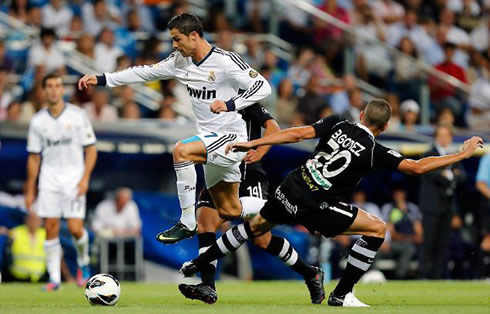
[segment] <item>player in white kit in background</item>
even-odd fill
[[[184,13],[172,18],[168,25],[175,50],[169,57],[154,65],[133,67],[113,73],[105,73],[100,76],[86,75],[79,80],[79,89],[92,85],[113,87],[133,83],[158,80],[176,79],[187,86],[197,121],[198,135],[178,142],[173,152],[174,166],[177,178],[177,190],[182,212],[180,220],[175,226],[157,235],[159,241],[165,243],[173,243],[194,235],[197,229],[195,214],[196,188],[196,175],[194,163],[204,164],[206,186],[221,217],[226,220],[242,217],[252,216],[261,206],[242,207],[238,197],[239,185],[241,176],[239,166],[246,153],[239,152],[227,155],[223,152],[227,143],[247,139],[246,125],[237,111],[253,104],[268,96],[271,91],[270,85],[265,78],[243,61],[239,55],[214,47],[203,38],[202,24],[197,17],[191,14]]]
[[[37,213],[40,217],[45,219],[46,234],[45,251],[50,282],[43,288],[47,291],[58,290],[61,282],[60,263],[62,256],[62,250],[59,239],[60,218],[65,218],[77,253],[77,260],[79,267],[77,275],[78,285],[83,287],[90,276],[88,251],[89,247],[88,234],[84,227],[84,221],[86,210],[86,204],[85,195],[88,189],[90,177],[96,162],[97,156],[95,135],[88,117],[82,108],[63,102],[64,87],[61,77],[57,75],[48,75],[43,80],[42,85],[48,101],[48,107],[36,113],[30,122],[27,147],[28,152],[26,192],[25,199],[27,209],[31,210],[33,202],[36,198],[36,182],[39,175],[37,199]]]

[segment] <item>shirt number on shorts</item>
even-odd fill
[[[248,193],[249,191],[249,196],[263,199],[263,195],[261,186],[260,182],[256,185],[258,186],[251,186],[247,187]]]

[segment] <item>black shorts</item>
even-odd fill
[[[299,224],[305,226],[312,234],[316,231],[327,237],[332,237],[340,234],[344,232],[351,226],[355,219],[359,209],[355,206],[334,200],[330,201],[324,200],[318,200],[318,196],[312,194],[308,187],[302,181],[301,177],[296,173],[292,173],[282,182],[273,195],[271,195],[259,214],[269,222],[275,224],[289,224],[294,225]]]
[[[269,183],[266,176],[258,172],[252,171],[248,171],[246,179],[241,182],[239,192],[239,197],[254,197],[262,199],[267,200],[268,196]],[[204,188],[200,191],[197,203],[196,208],[205,207],[216,209],[208,190]]]

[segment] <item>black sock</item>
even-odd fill
[[[359,281],[362,276],[369,268],[374,261],[374,258],[380,246],[382,245],[384,238],[362,236],[360,239],[358,239],[351,249],[348,258],[347,266],[341,278],[334,291],[334,294],[338,296],[343,296],[352,291],[355,284]]]
[[[215,280],[216,262],[214,261],[202,266],[200,270],[202,282],[211,287],[215,290]],[[216,234],[213,232],[208,232],[204,233],[198,234],[199,248],[199,255],[206,251],[206,249],[210,247],[216,240]]]
[[[314,269],[303,261],[299,256],[294,248],[290,245],[289,241],[284,238],[273,235],[269,244],[265,251],[273,255],[278,257],[288,266],[292,269],[300,274],[307,280],[314,278],[316,274]]]
[[[208,249],[196,259],[194,261],[197,266],[198,266],[199,270],[207,264],[224,256],[235,251],[249,239],[253,238],[253,234],[250,228],[249,222],[243,222],[245,223],[235,226],[226,232]]]

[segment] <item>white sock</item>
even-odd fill
[[[196,184],[197,178],[195,168],[193,163],[189,161],[185,162],[173,164],[175,169],[177,178],[177,191],[180,204],[182,211],[181,217],[180,221],[191,230],[194,230],[196,226],[195,207],[196,193]]]
[[[45,241],[44,246],[46,257],[47,268],[49,276],[51,282],[59,284],[61,281],[61,265],[62,249],[59,241],[59,237],[54,239]]]
[[[248,219],[253,217],[257,215],[260,211],[264,205],[266,201],[260,198],[252,197],[241,197],[240,200],[242,204],[242,211],[240,215],[241,220],[242,219]]]
[[[74,245],[77,252],[77,262],[79,267],[87,266],[89,263],[89,240],[88,233],[84,227],[83,229],[83,233],[81,238],[77,239],[76,238],[72,236],[72,240]]]

